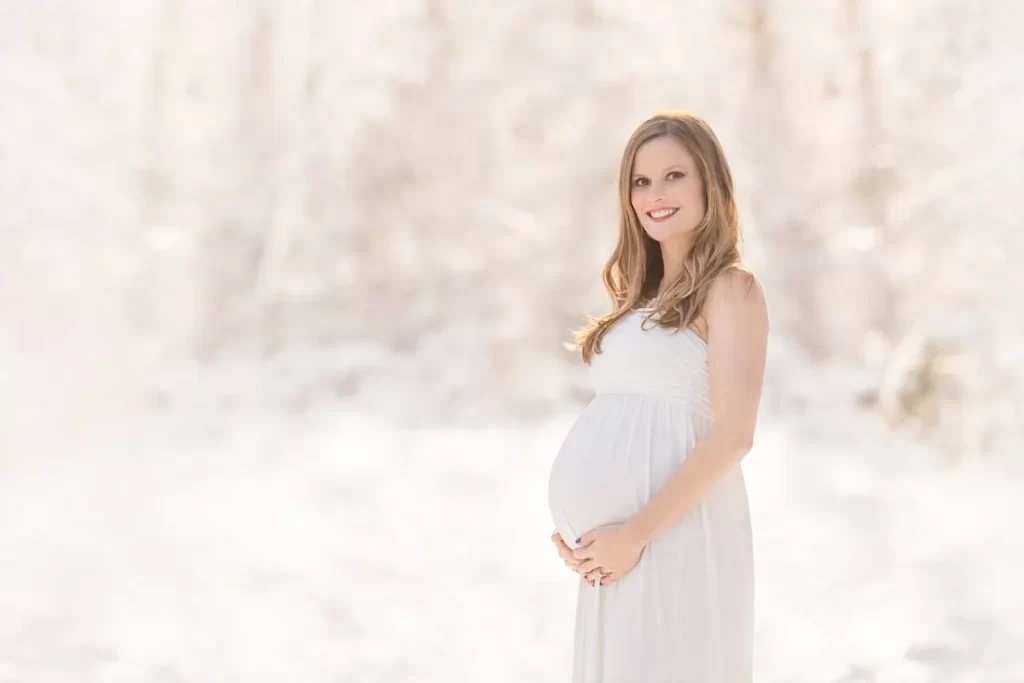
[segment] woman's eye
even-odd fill
[[[649,181],[645,178],[638,178],[634,180],[634,186],[639,187],[645,186]]]
[[[667,178],[670,179],[677,178],[681,178],[685,175],[681,172],[672,172],[668,174]]]

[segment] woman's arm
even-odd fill
[[[625,524],[624,529],[644,547],[665,530],[674,526],[706,498],[714,486],[736,466],[752,447],[763,383],[769,325],[767,305],[760,283],[751,274],[741,271],[732,271],[719,277],[709,290],[704,316],[708,324],[708,343],[709,387],[713,419],[708,435],[697,444],[662,489],[655,494],[644,508]]]

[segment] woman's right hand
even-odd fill
[[[574,557],[573,552],[566,544],[557,530],[551,534],[551,540],[555,545],[560,557],[569,568],[578,573],[578,568],[582,561],[578,560]]]

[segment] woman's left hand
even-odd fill
[[[633,569],[642,556],[646,546],[641,539],[637,538],[622,524],[614,524],[599,527],[587,532],[579,541],[579,546],[573,553],[575,558],[582,561],[577,570],[592,586],[596,586],[599,579],[601,585],[608,585],[616,581]]]

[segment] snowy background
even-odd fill
[[[598,275],[615,239],[615,175],[621,149],[634,126],[658,109],[692,109],[712,122],[734,167],[746,235],[746,254],[767,288],[774,326],[760,430],[746,464],[757,550],[757,679],[759,683],[1024,683],[1024,533],[1024,325],[1021,215],[1024,147],[1024,4],[1014,1],[769,0],[573,2],[170,0],[0,0],[0,683],[293,681],[297,682],[567,681],[576,583],[547,540],[546,470],[572,420],[590,396],[583,367],[561,345],[586,314],[606,309]]]

